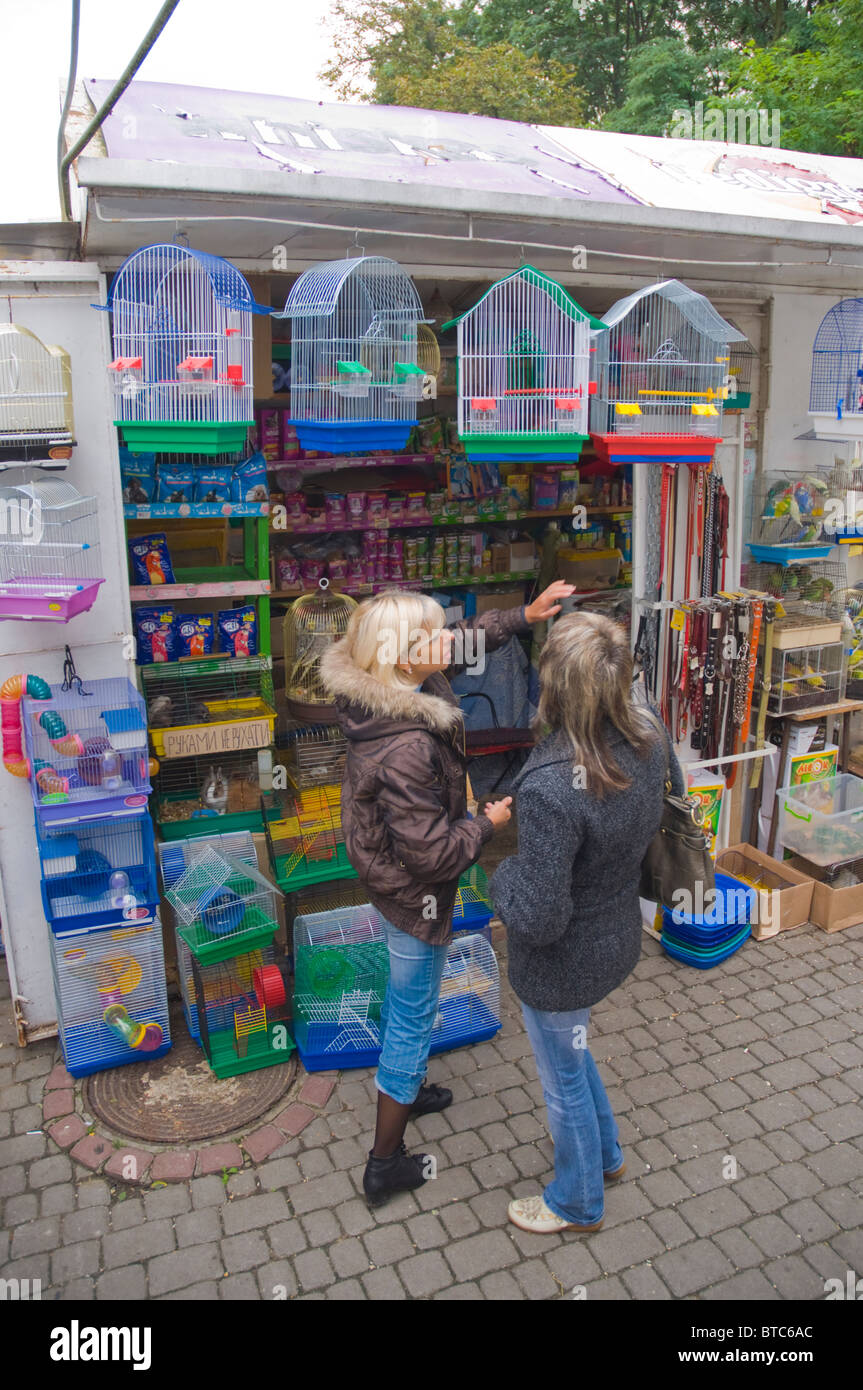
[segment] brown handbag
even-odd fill
[[[646,853],[642,863],[639,895],[669,908],[679,907],[681,890],[689,894],[689,904],[705,901],[705,895],[715,888],[715,870],[703,829],[703,815],[698,806],[691,798],[672,794],[670,763],[670,747],[665,726],[658,721],[666,746],[666,774],[661,824]]]

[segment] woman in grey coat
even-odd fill
[[[621,1178],[625,1167],[614,1116],[586,1041],[590,1009],[625,981],[640,957],[642,928],[638,889],[642,859],[659,826],[667,771],[676,795],[684,794],[682,772],[658,719],[631,701],[632,662],[625,630],[601,615],[579,614],[557,620],[540,657],[539,723],[550,731],[535,748],[517,782],[518,853],[501,863],[491,882],[492,900],[508,931],[509,978],[522,1006],[544,1093],[555,1152],[555,1178],[542,1195],[512,1201],[508,1217],[522,1229],[541,1233],[598,1230],[604,1213],[604,1182]]]

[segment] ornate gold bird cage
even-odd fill
[[[319,665],[321,657],[330,645],[344,636],[351,614],[358,604],[350,596],[330,590],[328,579],[322,578],[316,590],[299,596],[284,618],[284,644],[287,706],[290,713],[297,720],[313,723],[326,722],[331,703],[321,682]]]

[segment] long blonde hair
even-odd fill
[[[344,648],[356,666],[384,685],[393,688],[411,689],[416,683],[415,678],[400,668],[399,663],[409,661],[411,649],[420,634],[429,634],[445,626],[445,616],[440,604],[425,594],[389,589],[361,602],[351,615],[343,640]]]
[[[659,735],[648,715],[632,703],[632,662],[627,635],[622,627],[603,615],[581,612],[557,620],[542,649],[539,664],[540,692],[537,723],[567,737],[577,766],[584,769],[586,788],[600,799],[609,793],[627,788],[631,783],[612,756],[608,735],[609,722],[642,758]]]

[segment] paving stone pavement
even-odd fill
[[[0,1278],[41,1279],[43,1299],[404,1299],[551,1300],[565,1298],[815,1300],[824,1297],[824,1279],[863,1273],[863,933],[862,925],[832,936],[809,927],[746,948],[719,967],[704,973],[673,963],[650,938],[629,982],[593,1012],[591,1046],[617,1115],[629,1170],[624,1181],[608,1190],[604,1228],[590,1237],[529,1235],[507,1223],[509,1198],[538,1192],[551,1175],[552,1151],[533,1057],[512,991],[502,986],[503,1027],[494,1040],[431,1060],[430,1076],[454,1089],[453,1107],[410,1126],[408,1140],[436,1156],[438,1177],[371,1214],[362,1199],[361,1177],[374,1114],[374,1084],[369,1070],[344,1072],[315,1120],[253,1168],[156,1187],[128,1187],[82,1168],[41,1132],[43,1083],[59,1055],[53,1041],[16,1049],[4,968],[0,977]],[[495,941],[505,974],[503,941]]]

